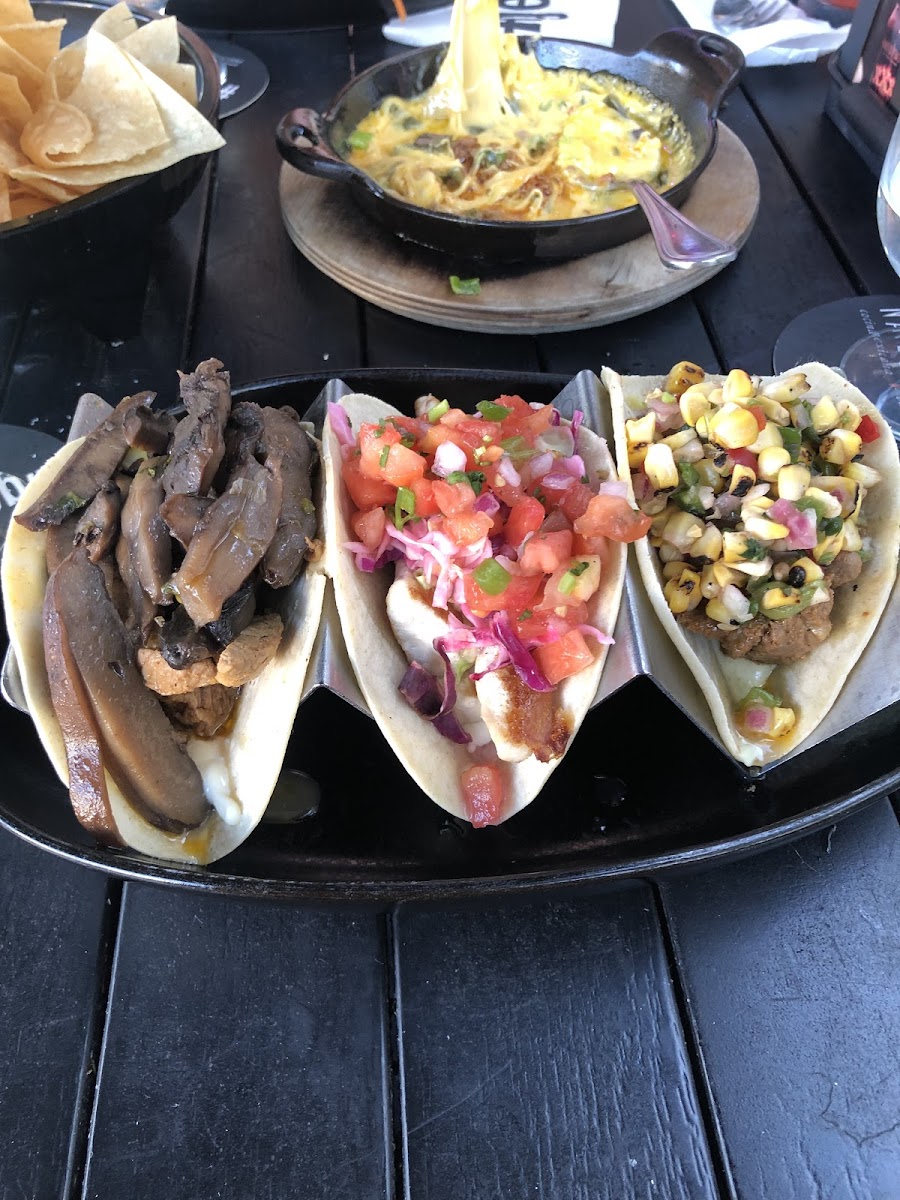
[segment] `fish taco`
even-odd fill
[[[531,803],[563,756],[595,696],[621,599],[627,541],[642,534],[649,524],[628,501],[605,442],[582,424],[580,412],[570,424],[550,405],[530,405],[517,396],[479,403],[476,414],[464,412],[433,396],[421,397],[411,418],[376,398],[354,394],[331,406],[324,433],[327,557],[347,649],[369,709],[400,761],[423,791],[448,812],[477,826],[498,824]]]
[[[897,571],[900,475],[896,442],[877,409],[846,379],[819,363],[808,363],[778,377],[760,378],[735,369],[726,376],[710,376],[694,364],[681,362],[665,377],[622,376],[603,371],[611,395],[619,470],[642,512],[652,520],[648,536],[635,545],[640,571],[655,610],[703,692],[725,749],[745,765],[758,766],[777,760],[801,744],[827,715],[876,627],[890,597]]]
[[[2,580],[7,627],[28,708],[52,765],[67,786],[77,819],[101,841],[161,858],[187,862],[212,862],[239,846],[261,819],[280,772],[319,622],[325,584],[313,486],[318,449],[294,412],[245,402],[232,404],[228,374],[215,359],[180,377],[185,414],[180,421],[150,408],[153,392],[125,398],[93,433],[60,449],[38,472],[19,501],[3,547]]]

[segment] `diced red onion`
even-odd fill
[[[552,426],[559,426],[561,422],[561,413],[554,407],[552,410]],[[531,402],[530,407],[537,411],[544,406],[535,402]]]
[[[719,518],[728,518],[737,514],[741,506],[741,502],[739,498],[729,493],[723,493],[716,497],[714,505],[714,515]]]
[[[628,492],[627,484],[619,480],[609,480],[601,483],[597,490],[597,494],[606,495],[622,498],[627,498]],[[649,480],[646,475],[643,476],[649,485]]]
[[[514,487],[518,487],[521,482],[521,477],[509,456],[505,454],[498,462],[498,472],[505,482]]]
[[[583,636],[593,636],[601,645],[611,645],[615,644],[614,639],[602,631],[598,628],[588,624],[583,624],[576,627]]]
[[[584,462],[580,455],[574,454],[573,455],[560,461],[559,466],[576,479],[580,479],[587,474]]]
[[[491,628],[500,643],[509,655],[512,665],[520,679],[532,690],[539,692],[553,691],[553,687],[540,670],[529,652],[513,630],[509,616],[504,612],[495,612],[491,619]]]
[[[573,437],[577,437],[578,432],[584,420],[584,413],[580,410],[576,410],[573,415],[571,423],[571,428],[573,433]]]
[[[435,453],[433,465],[434,474],[444,477],[454,472],[466,470],[466,455],[464,450],[448,439],[439,445]]]
[[[553,471],[544,476],[541,482],[545,486],[555,490],[566,490],[572,487],[575,482],[573,475]]]
[[[540,434],[536,439],[535,445],[539,450],[552,453],[564,458],[570,457],[574,452],[574,439],[570,426],[561,425],[552,427]]]
[[[657,414],[657,430],[663,431],[682,427],[684,423],[679,404],[675,403],[666,403],[660,398],[653,397],[647,400],[647,407]]]
[[[474,507],[474,511],[485,513],[492,517],[500,510],[500,503],[496,497],[490,491],[484,491],[476,500]]]
[[[332,429],[342,446],[355,446],[355,438],[345,409],[338,403],[329,402],[328,407],[329,421]]]
[[[527,486],[539,479],[554,467],[554,456],[550,452],[540,454],[523,465],[521,473],[522,482]]]
[[[816,513],[812,510],[800,510],[792,501],[782,498],[772,505],[767,514],[774,520],[787,527],[789,531],[788,537],[783,539],[785,550],[797,550],[814,549],[817,543]]]

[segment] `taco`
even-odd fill
[[[888,602],[897,572],[900,467],[895,439],[876,408],[844,378],[820,363],[805,364],[780,377],[758,378],[735,369],[725,377],[708,375],[694,364],[680,363],[665,377],[620,376],[604,370],[612,402],[617,455],[621,475],[652,524],[648,536],[635,546],[641,574],[654,608],[706,697],[721,741],[729,753],[749,767],[774,762],[800,745],[826,716],[871,637]]]
[[[26,487],[11,521],[3,553],[2,579],[7,628],[30,714],[54,768],[68,787],[76,818],[101,841],[165,859],[203,863],[217,860],[240,844],[261,819],[280,771],[317,631],[325,587],[321,556],[311,484],[319,452],[292,410],[231,402],[228,374],[216,359],[181,377],[181,395],[188,413],[179,421],[151,410],[152,392],[125,398],[95,432],[62,448]]]
[[[480,827],[501,822],[531,803],[563,756],[595,696],[621,599],[627,540],[641,535],[649,523],[629,505],[605,442],[575,419],[570,425],[549,405],[532,407],[517,396],[482,402],[473,416],[431,396],[420,399],[414,419],[373,397],[353,394],[330,408],[323,439],[326,486],[325,524],[328,562],[347,650],[371,713],[404,767],[426,794],[447,811]]]

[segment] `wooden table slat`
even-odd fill
[[[895,1200],[900,1193],[900,998],[896,985],[900,930],[900,828],[889,802],[884,801],[828,831],[739,863],[663,885],[662,891],[689,1006],[725,1141],[738,1196],[743,1200]]]
[[[493,1200],[497,1197],[563,1197],[567,1200],[711,1200],[719,1194],[669,977],[651,890],[643,885],[586,899],[472,906],[438,910],[402,908],[397,919],[398,1019],[402,1042],[403,1128],[409,1195],[418,1200]]]

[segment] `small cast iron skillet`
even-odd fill
[[[417,50],[374,66],[351,81],[336,96],[323,117],[310,108],[296,108],[283,117],[276,129],[276,143],[284,160],[308,174],[347,184],[360,207],[398,237],[463,258],[510,262],[576,258],[624,243],[647,232],[647,220],[638,206],[589,217],[551,221],[527,222],[483,220],[430,211],[393,197],[359,169],[343,160],[346,139],[361,119],[386,96],[415,97],[431,85],[445,52],[444,45]],[[744,60],[740,49],[720,36],[685,28],[666,31],[632,56],[592,45],[545,38],[530,42],[539,63],[549,69],[565,67],[593,72],[608,71],[640,84],[671,105],[685,123],[695,147],[695,166],[686,178],[663,194],[675,205],[683,202],[714,154],[717,142],[717,112],[724,98],[735,85]]]

